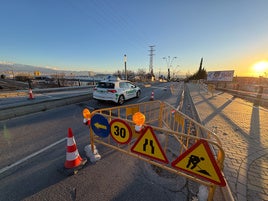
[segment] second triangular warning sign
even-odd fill
[[[158,140],[155,135],[152,128],[149,126],[147,126],[144,130],[144,131],[132,147],[131,150],[132,152],[146,156],[164,163],[169,163],[162,149],[160,144],[159,144]]]
[[[201,139],[198,141],[191,147],[187,150],[174,161],[173,161],[171,165],[176,168],[187,172],[190,174],[206,180],[218,185],[223,186],[227,185],[226,184],[221,172],[211,151],[207,142],[207,141]]]

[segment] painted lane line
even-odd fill
[[[137,102],[141,102],[145,99],[149,97],[147,96],[146,96],[142,98],[137,101]]]
[[[151,88],[160,89],[164,90],[162,89],[167,89],[167,87],[159,87],[153,86]]]
[[[60,140],[36,152],[20,160],[4,168],[0,169],[0,174],[1,174],[10,169],[24,162],[29,159],[34,157],[39,154],[49,149],[58,144],[63,142],[63,141],[67,139],[68,138],[64,138]]]

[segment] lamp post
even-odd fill
[[[172,60],[170,56],[166,57],[163,57],[164,61],[165,59],[167,64],[168,70],[168,78],[167,78],[169,82],[170,80],[170,68],[172,65],[172,63],[174,60],[175,59],[178,57],[173,57]]]
[[[125,71],[125,80],[127,80],[127,66],[126,65],[127,61],[127,57],[125,53],[124,57],[124,61]]]

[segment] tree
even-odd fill
[[[146,70],[144,69],[138,69],[137,73],[136,74],[140,79],[141,81],[145,81],[146,77]]]
[[[135,75],[134,71],[128,70],[127,71],[127,79],[130,81],[134,81],[135,79]]]
[[[205,69],[202,65],[203,65],[203,58],[201,58],[201,60],[199,68],[197,72],[192,75],[188,77],[188,80],[193,80],[206,79],[207,77],[207,73]]]
[[[119,70],[113,74],[115,76],[121,79],[122,79],[122,72]]]

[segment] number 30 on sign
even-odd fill
[[[132,136],[132,132],[130,126],[124,121],[120,119],[115,119],[110,122],[110,133],[113,139],[120,144],[126,144],[131,141]]]

